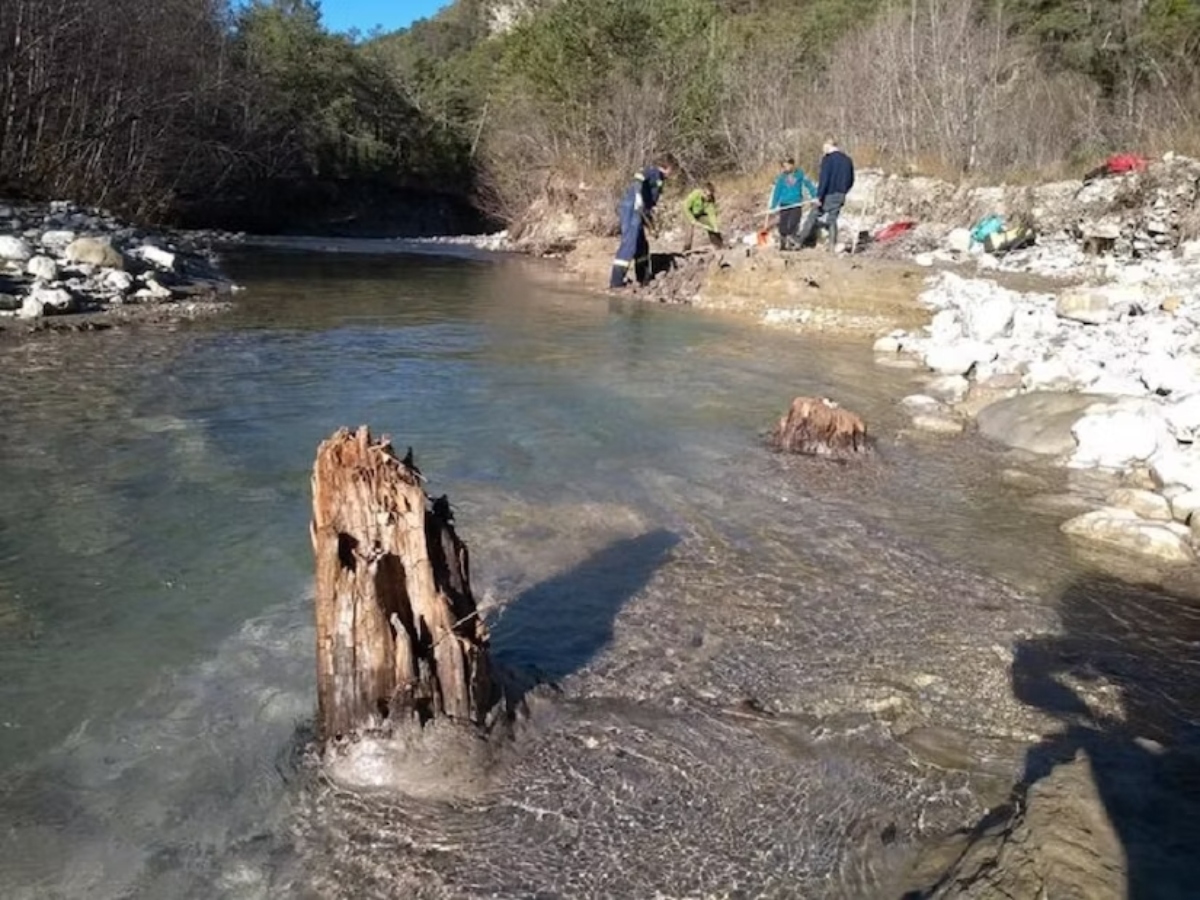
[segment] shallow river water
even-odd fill
[[[1100,575],[1058,535],[1059,516],[1030,511],[1029,493],[1062,491],[1062,475],[1000,476],[1014,461],[974,439],[908,435],[894,401],[919,387],[910,371],[875,367],[866,348],[805,339],[677,309],[653,308],[536,285],[513,267],[465,257],[259,251],[229,260],[243,293],[233,314],[167,331],[54,336],[0,348],[0,895],[11,898],[900,896],[909,859],[922,844],[974,821],[1019,778],[1024,750],[1042,734],[1092,710],[1136,734],[1170,742],[1195,722],[1197,621],[1191,586],[1176,578],[1174,594],[1125,587]],[[420,798],[361,798],[333,788],[300,757],[314,701],[307,479],[317,443],[339,426],[365,423],[413,448],[434,492],[450,492],[501,659],[559,683],[559,694],[534,696],[532,719],[479,783],[418,785]],[[865,415],[880,443],[874,460],[845,467],[769,455],[758,436],[797,394],[827,394]],[[1084,710],[1055,702],[1062,690],[1087,699]]]

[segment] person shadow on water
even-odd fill
[[[1200,600],[1147,585],[1134,585],[1106,576],[1091,576],[1071,582],[1060,600],[1061,634],[1022,641],[1015,649],[1011,685],[1018,700],[1058,718],[1063,727],[1027,751],[1023,775],[1006,807],[994,811],[974,829],[957,861],[933,886],[906,894],[905,898],[1003,897],[1159,900],[1200,897]]]

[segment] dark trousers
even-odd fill
[[[801,220],[802,207],[798,206],[784,209],[779,212],[779,220],[778,225],[781,248],[786,248],[796,233]]]
[[[619,288],[624,287],[629,269],[633,268],[638,284],[644,284],[649,280],[650,270],[650,252],[644,224],[641,214],[630,206],[623,206],[618,209],[621,226],[621,241],[612,265],[610,280],[610,288]]]
[[[846,195],[842,193],[831,193],[826,196],[820,207],[813,206],[803,224],[798,239],[799,245],[804,246],[813,234],[819,217],[823,214],[828,232],[829,250],[835,250],[838,231],[838,219],[845,202]]]
[[[710,244],[713,248],[721,248],[723,244],[723,238],[719,233],[712,229],[712,224],[706,219],[699,219],[688,222],[686,237],[684,241],[683,252],[690,252],[694,242],[694,234],[697,229],[704,231]]]

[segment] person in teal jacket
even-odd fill
[[[769,213],[779,213],[778,226],[781,249],[790,249],[802,217],[802,203],[813,200],[817,194],[817,187],[807,177],[803,171],[797,168],[793,158],[788,158],[781,163],[781,172],[776,180],[769,205]]]

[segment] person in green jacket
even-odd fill
[[[710,181],[692,191],[684,201],[684,210],[688,228],[683,250],[686,254],[692,249],[695,228],[702,228],[707,232],[710,243],[715,247],[720,247],[724,244],[718,225],[715,189]]]

